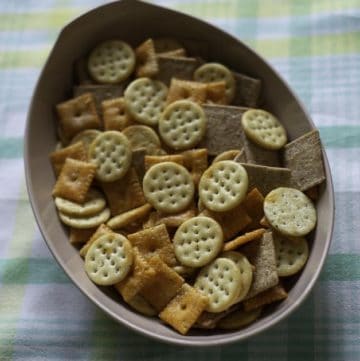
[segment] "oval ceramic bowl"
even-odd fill
[[[257,54],[235,38],[215,27],[193,17],[153,5],[134,0],[124,0],[99,7],[81,16],[66,26],[60,34],[43,69],[34,93],[27,123],[25,138],[25,164],[28,192],[35,216],[45,241],[56,259],[73,282],[98,306],[110,316],[124,325],[136,331],[159,340],[175,344],[198,346],[219,345],[245,339],[271,327],[292,313],[304,300],[314,285],[323,266],[331,240],[334,215],[334,202],[333,189],[329,166],[324,152],[327,181],[322,190],[321,197],[317,205],[318,215],[318,224],[313,236],[311,254],[306,267],[291,290],[287,299],[279,304],[255,323],[244,329],[231,332],[213,331],[214,332],[192,331],[188,336],[182,336],[156,319],[145,317],[129,309],[116,294],[98,287],[90,281],[85,272],[83,262],[77,250],[69,243],[66,231],[59,221],[51,194],[55,179],[47,155],[55,148],[56,137],[54,105],[70,97],[73,83],[73,69],[74,61],[88,53],[97,43],[110,38],[120,38],[132,44],[137,44],[146,37],[169,36],[181,39],[189,48],[195,43],[207,44],[198,50],[204,59],[221,62],[238,71],[263,80],[263,107],[276,114],[286,127],[291,140],[315,127],[297,98],[276,72]]]

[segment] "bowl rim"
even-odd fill
[[[92,13],[107,7],[110,7],[118,3],[138,3],[143,5],[167,10],[204,23],[215,30],[223,32],[232,40],[239,43],[251,53],[260,59],[271,71],[282,82],[293,97],[303,112],[312,129],[317,129],[303,103],[288,83],[273,67],[264,57],[251,48],[241,40],[227,31],[204,20],[180,11],[140,0],[116,0],[93,8],[78,16],[64,25],[60,31],[43,65],[32,94],[25,127],[24,138],[23,154],[26,185],[31,207],[37,224],[41,234],[48,248],[60,267],[81,292],[99,308],[113,319],[131,330],[155,340],[174,345],[198,347],[211,347],[244,341],[269,329],[284,320],[297,309],[304,302],[311,292],[320,275],[327,257],[333,236],[335,212],[335,203],[334,188],[328,159],[322,144],[322,152],[326,177],[326,182],[329,200],[331,207],[329,214],[329,227],[324,244],[322,255],[318,262],[318,265],[311,279],[306,286],[303,292],[289,307],[276,317],[269,320],[268,322],[254,330],[248,331],[244,330],[244,334],[226,334],[223,339],[212,340],[209,344],[199,340],[194,340],[190,335],[182,339],[169,336],[159,335],[150,330],[140,327],[120,317],[122,316],[110,310],[98,300],[96,296],[91,294],[80,284],[75,280],[68,268],[66,263],[61,259],[61,255],[54,249],[51,242],[46,238],[41,225],[41,218],[39,214],[33,194],[34,186],[31,179],[29,166],[30,154],[29,147],[30,119],[33,111],[35,98],[37,91],[45,69],[50,61],[57,43],[61,36],[75,23]]]

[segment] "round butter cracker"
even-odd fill
[[[60,212],[59,211],[59,216],[62,222],[67,225],[74,228],[84,229],[87,228],[94,228],[107,221],[110,217],[110,209],[105,207],[102,211],[96,214],[88,216],[77,217],[73,216]]]
[[[128,138],[131,148],[134,151],[141,148],[145,148],[147,154],[151,155],[157,153],[161,146],[160,140],[158,136],[154,130],[148,126],[142,125],[134,125],[126,128],[121,132]]]

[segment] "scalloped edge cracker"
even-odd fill
[[[243,146],[243,132],[241,124],[241,116],[248,108],[244,108],[231,106],[207,105],[202,105],[207,119],[207,130],[203,139],[199,142],[198,147],[201,148],[207,148],[209,156],[216,156],[228,150],[235,149],[241,149]]]
[[[231,104],[242,106],[251,107],[255,107],[259,104],[260,96],[262,85],[262,83],[260,79],[255,78],[239,73],[233,71],[236,86],[234,98]]]
[[[322,183],[325,179],[325,172],[322,154],[322,147],[318,130],[313,130],[295,139],[284,146],[283,157],[284,165],[292,171],[292,185],[302,191],[308,190],[312,187]]]

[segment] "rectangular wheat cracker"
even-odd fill
[[[261,89],[261,80],[239,73],[233,72],[235,80],[236,86],[235,94],[232,104],[240,106],[244,106],[253,108],[258,106]]]

